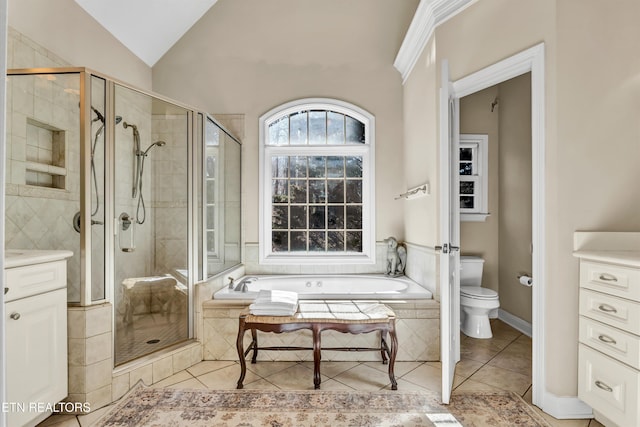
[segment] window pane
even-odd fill
[[[309,206],[309,229],[325,229],[325,212],[326,206]]]
[[[288,232],[284,231],[273,231],[272,234],[272,252],[279,252],[288,251]]]
[[[208,181],[206,184],[206,192],[207,204],[211,204],[216,202],[215,197],[215,181]]]
[[[473,159],[473,152],[472,148],[461,148],[460,151],[460,160],[463,161],[472,161]]]
[[[346,177],[362,177],[362,157],[346,157]]]
[[[290,115],[290,145],[303,145],[307,143],[307,117],[308,113],[306,111],[304,112],[294,113]]]
[[[353,231],[350,231],[346,233],[347,240],[346,245],[346,251],[351,251],[362,252],[362,232],[358,231],[357,232]]]
[[[330,231],[328,233],[328,251],[344,251],[344,232]]]
[[[347,218],[346,223],[346,229],[362,229],[362,206],[347,206],[346,209]]]
[[[303,178],[307,176],[307,156],[290,156],[290,178]]]
[[[207,251],[210,252],[214,252],[215,250],[215,233],[214,231],[211,231],[207,232]]]
[[[284,179],[276,179],[272,181],[272,203],[286,203],[289,201],[288,192],[288,180]]]
[[[290,206],[290,229],[307,229],[307,206]]]
[[[344,115],[338,113],[332,112],[327,112],[327,133],[328,131],[327,140],[327,144],[344,144],[345,140],[344,119]]]
[[[344,206],[328,206],[328,229],[344,229]]]
[[[326,176],[325,166],[326,164],[326,157],[309,157],[309,177],[313,177],[322,178]]]
[[[297,251],[307,251],[307,232],[290,232],[290,249],[292,252]]]
[[[215,208],[214,206],[210,206],[206,208],[207,214],[207,223],[208,227],[213,228],[215,228]]]
[[[340,178],[344,177],[344,157],[327,157],[327,176],[330,178]]]
[[[365,128],[363,123],[348,116],[346,116],[346,143],[365,143]]]
[[[346,180],[346,203],[362,203],[362,180]]]
[[[461,181],[460,184],[460,194],[469,194],[473,195],[474,191],[475,183],[471,181]]]
[[[288,206],[273,206],[272,211],[272,229],[288,229]]]
[[[324,231],[320,232],[316,231],[310,231],[309,234],[309,251],[325,251],[326,239],[326,234]]]
[[[344,203],[344,180],[327,180],[328,203]]]
[[[206,163],[206,172],[207,178],[213,178],[215,177],[216,169],[216,157],[214,156],[207,156]]]
[[[326,203],[326,180],[309,180],[309,203]]]
[[[473,163],[464,162],[460,162],[460,175],[473,175],[472,164]]]
[[[474,207],[474,199],[476,199],[472,196],[463,196],[461,197],[460,198],[460,208],[467,209],[473,209]]]
[[[327,124],[326,119],[326,112],[322,111],[309,111],[309,144],[326,144],[326,138],[327,134],[326,127]]]
[[[272,165],[272,177],[284,178],[288,177],[288,173],[289,157],[287,156],[274,156],[271,161]]]
[[[283,117],[269,126],[269,145],[285,145],[289,143],[289,117]]]
[[[291,203],[307,203],[307,180],[291,180],[290,185]]]

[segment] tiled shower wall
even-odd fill
[[[152,183],[151,197],[147,203],[148,211],[153,212],[154,224],[154,274],[161,274],[170,273],[177,269],[187,269],[187,206],[188,198],[187,183],[188,179],[187,158],[187,116],[182,114],[170,115],[152,116],[153,141],[165,141],[166,145],[162,147],[154,147],[146,160],[152,167],[152,180],[147,182]]]

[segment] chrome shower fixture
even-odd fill
[[[145,222],[146,218],[146,209],[145,205],[142,191],[143,185],[143,174],[145,158],[151,149],[156,146],[161,147],[167,144],[165,141],[160,140],[153,143],[146,148],[144,152],[140,152],[136,155],[139,166],[138,171],[136,182],[138,187],[138,200],[136,212],[136,222],[141,225]]]
[[[123,122],[124,129],[131,127],[133,131],[134,147],[133,152],[136,160],[133,175],[134,180],[132,188],[132,198],[136,197],[139,185],[140,170],[142,166],[141,161],[142,157],[140,155],[140,135],[138,131],[137,126],[131,123]]]

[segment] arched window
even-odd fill
[[[260,117],[260,262],[277,264],[346,263],[375,263],[374,180],[374,119],[372,115],[354,105],[331,99],[303,99],[277,107]]]

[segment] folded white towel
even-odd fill
[[[295,314],[297,310],[297,307],[292,310],[287,310],[265,309],[260,309],[250,308],[250,313],[254,315],[261,316],[291,316]]]
[[[274,316],[291,316],[297,311],[298,303],[298,296],[296,292],[273,290],[260,290],[258,295],[253,304],[249,305],[250,313],[255,315]]]
[[[260,290],[254,302],[255,304],[272,303],[297,304],[298,300],[298,295],[296,292],[277,290]]]

